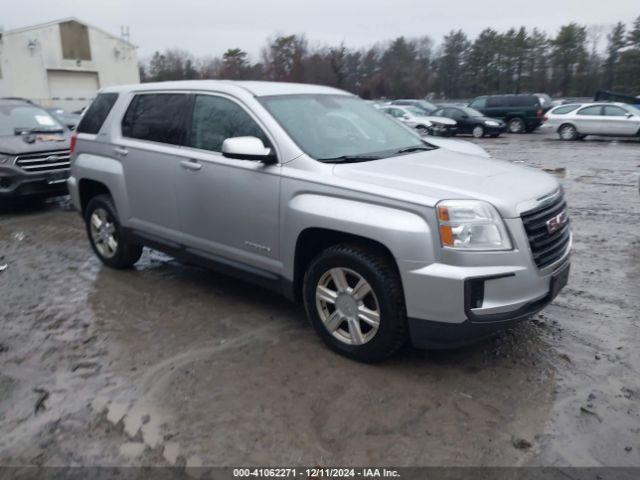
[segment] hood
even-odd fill
[[[334,175],[344,179],[408,193],[420,195],[427,206],[434,206],[438,201],[446,199],[475,199],[487,201],[495,206],[504,218],[514,218],[520,215],[519,205],[540,198],[557,190],[560,186],[554,177],[536,169],[512,164],[505,161],[484,158],[441,149],[434,150],[373,161],[347,164],[337,164],[333,170]]]
[[[20,135],[8,136],[0,136],[0,153],[12,155],[59,150],[70,149],[70,132],[63,132],[65,133]]]
[[[424,139],[427,143],[449,150],[461,153],[480,156],[486,158],[490,158],[491,156],[486,150],[478,145],[468,141],[451,139],[442,137],[430,136]]]

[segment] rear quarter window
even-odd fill
[[[549,113],[556,114],[561,114],[559,115],[567,114],[574,111],[578,108],[579,108],[579,105],[570,105],[568,106],[564,106],[558,107],[551,112]]]
[[[77,128],[77,132],[82,133],[97,134],[102,127],[103,123],[118,99],[118,93],[102,93],[97,96],[84,114]]]

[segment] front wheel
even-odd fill
[[[579,135],[575,126],[570,124],[565,124],[560,127],[558,131],[559,136],[561,140],[570,141],[575,140],[579,138]]]
[[[356,245],[344,244],[328,248],[314,259],[305,274],[303,292],[306,311],[317,333],[332,350],[358,361],[371,362],[382,360],[396,352],[406,341],[408,334],[403,292],[399,275],[392,260],[378,251]]]
[[[480,125],[478,125],[474,127],[472,131],[472,134],[474,138],[480,138],[484,137],[485,133],[484,127]]]
[[[112,268],[119,269],[129,268],[138,261],[142,254],[142,246],[130,243],[124,237],[123,233],[112,198],[108,195],[99,195],[90,200],[85,211],[85,223],[91,245],[95,253],[104,264]]]

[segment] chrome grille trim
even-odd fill
[[[36,152],[18,155],[13,163],[18,167],[27,172],[36,173],[70,169],[70,150],[66,150],[61,150],[41,152]]]

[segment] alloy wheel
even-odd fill
[[[484,128],[481,126],[479,125],[473,128],[472,134],[474,138],[482,138],[484,135]]]
[[[378,331],[381,316],[379,303],[371,285],[358,273],[346,268],[332,268],[323,274],[316,287],[316,307],[320,318],[328,332],[341,342],[350,345],[362,345],[372,340]]]
[[[118,243],[116,227],[114,222],[114,218],[104,208],[98,208],[91,213],[90,222],[90,229],[91,237],[96,248],[101,255],[106,258],[111,258],[116,254],[118,247]]]

